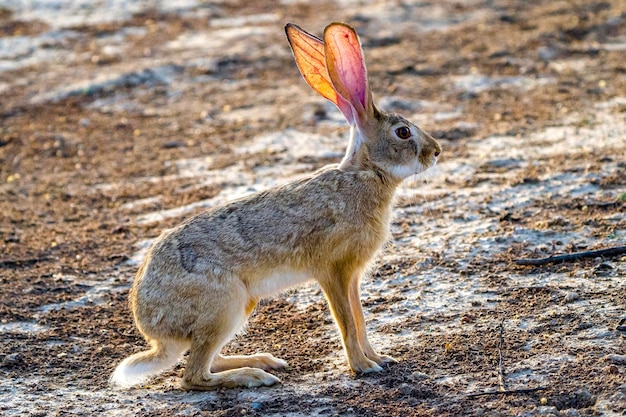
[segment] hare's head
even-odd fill
[[[351,126],[351,138],[346,154],[340,166],[343,169],[374,169],[399,180],[424,171],[435,164],[441,149],[440,145],[429,135],[417,126],[401,116],[380,111],[374,104],[367,77],[367,72],[360,42],[354,29],[343,23],[332,23],[325,28],[323,40],[307,33],[293,23],[286,26],[286,32],[299,69],[308,84],[321,95],[331,101],[337,106]]]

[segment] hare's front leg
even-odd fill
[[[368,358],[380,365],[384,365],[390,363],[396,363],[397,361],[393,358],[389,356],[377,354],[375,350],[372,347],[368,339],[366,331],[366,324],[360,298],[359,278],[351,280],[350,291],[350,302],[356,325],[359,342],[364,353]]]
[[[354,372],[361,373],[378,372],[383,368],[374,361],[367,358],[364,353],[359,342],[359,336],[354,312],[353,312],[350,300],[350,295],[351,279],[357,279],[337,271],[319,282],[325,294],[336,322],[340,331],[345,351],[350,367]]]

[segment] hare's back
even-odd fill
[[[360,173],[352,173],[331,169],[314,176],[278,187],[237,200],[193,217],[165,236],[153,251],[153,261],[162,264],[158,259],[166,260],[169,268],[176,263],[181,271],[196,273],[248,275],[258,273],[267,274],[279,287],[281,281],[305,280],[317,264],[331,262],[352,250],[356,241],[367,253],[375,250],[387,236],[386,220],[381,221],[381,217],[388,217],[387,213],[382,213],[379,204],[372,204],[372,198],[376,198],[376,190],[368,183],[369,177]]]

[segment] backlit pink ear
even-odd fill
[[[287,24],[285,28],[286,34],[291,47],[298,67],[306,82],[318,93],[335,104],[340,110],[350,125],[354,123],[352,108],[348,102],[343,97],[338,94],[333,85],[326,69],[326,60],[324,54],[324,44],[320,39],[306,32],[297,26],[292,24]]]
[[[324,30],[324,52],[327,70],[335,91],[351,104],[361,120],[371,115],[373,110],[371,93],[369,87],[363,53],[359,39],[354,29],[343,23],[332,23]]]

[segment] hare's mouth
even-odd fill
[[[431,154],[427,156],[423,155],[423,154],[419,156],[419,162],[418,164],[421,168],[419,172],[423,172],[437,164],[437,157],[433,154],[431,152]]]
[[[433,167],[437,164],[438,160],[437,156],[432,155],[430,158],[430,162],[427,166],[426,164],[425,170],[429,169]]]
[[[417,175],[421,175],[425,173],[427,174],[424,174],[428,176],[432,175],[431,172],[432,168],[434,168],[438,162],[438,158],[433,155],[428,156],[430,157],[424,158],[420,158],[420,162],[419,163],[418,162],[419,168],[416,173]]]

